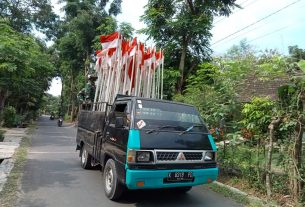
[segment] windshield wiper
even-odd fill
[[[149,133],[160,131],[161,129],[168,128],[184,128],[182,126],[176,125],[178,126],[172,125],[164,125],[166,126],[161,126],[157,128],[159,129],[153,129],[146,131],[147,134],[151,134]]]
[[[184,131],[182,131],[179,135],[185,134],[185,133],[190,131],[194,128],[197,127],[201,127],[204,125],[200,124],[202,125],[193,125],[189,127]]]

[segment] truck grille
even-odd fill
[[[201,160],[203,155],[203,153],[201,152],[183,152],[184,156],[185,156],[186,160]]]
[[[179,153],[180,152],[157,152],[157,160],[160,161],[172,161],[176,160]]]
[[[180,150],[174,151],[170,151],[156,150],[156,161],[159,162],[163,163],[168,162],[174,163],[179,162],[195,162],[202,161],[203,157],[203,151],[178,151]]]

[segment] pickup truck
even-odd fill
[[[85,169],[89,169],[95,166],[100,165],[103,172],[104,189],[107,197],[112,200],[118,200],[125,189],[150,189],[171,188],[182,193],[189,191],[194,186],[209,183],[217,179],[218,173],[218,168],[216,162],[216,146],[211,135],[195,107],[190,105],[162,100],[128,96],[118,95],[112,105],[105,104],[104,108],[104,112],[98,111],[81,111],[79,115],[79,120],[76,140],[81,162],[81,167]]]

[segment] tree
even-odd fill
[[[117,27],[116,21],[113,16],[117,15],[120,11],[121,0],[114,0],[110,2],[107,0],[78,1],[66,0],[65,5],[63,9],[66,15],[64,21],[61,26],[61,31],[56,42],[56,46],[61,64],[60,67],[60,71],[63,82],[63,98],[65,98],[65,102],[68,107],[68,111],[73,119],[75,118],[76,106],[76,96],[78,92],[85,84],[86,78],[90,70],[90,62],[94,62],[94,57],[95,49],[100,49],[99,39],[99,35],[108,34],[115,31]],[[109,7],[107,5],[108,2]]]
[[[52,94],[45,94],[43,98],[43,103],[41,109],[42,110],[44,114],[49,114],[54,113],[55,115],[59,115],[60,113],[60,97],[56,97],[51,95]]]
[[[303,49],[301,49],[296,45],[292,46],[289,46],[288,49],[290,57],[288,60],[291,62],[299,62],[301,60],[305,60],[305,50]]]
[[[203,61],[201,60],[209,59],[211,51],[209,48],[209,42],[211,35],[210,31],[212,27],[213,15],[229,15],[233,7],[236,6],[235,0],[220,0],[210,1],[188,0],[150,0],[147,5],[142,20],[146,23],[147,27],[142,32],[148,35],[148,37],[154,39],[159,47],[169,48],[173,50],[165,50],[170,54],[167,54],[177,60],[171,66],[175,68],[179,68],[180,74],[180,79],[177,85],[177,90],[180,94],[182,92],[184,83],[189,71]],[[188,70],[184,70],[187,62]]]
[[[54,74],[54,68],[52,64],[49,60],[50,58],[42,44],[37,40],[30,36],[19,33],[11,28],[8,23],[2,20],[0,23],[0,40],[1,44],[0,51],[0,112],[9,98],[10,105],[15,107],[18,113],[23,114],[32,111],[37,111],[40,106],[44,92],[48,89],[51,78]]]
[[[19,32],[30,33],[34,28],[43,33],[49,38],[54,38],[54,36],[58,27],[59,18],[52,10],[51,2],[48,0],[24,0],[20,1],[10,0],[2,0],[0,3],[0,17],[7,19],[9,23],[13,28],[15,30]]]
[[[129,40],[132,39],[133,35],[134,29],[131,24],[126,22],[122,22],[119,26],[119,31],[125,39]]]

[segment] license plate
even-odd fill
[[[187,181],[193,181],[194,178],[192,172],[170,172],[168,175],[167,180],[171,182]]]

